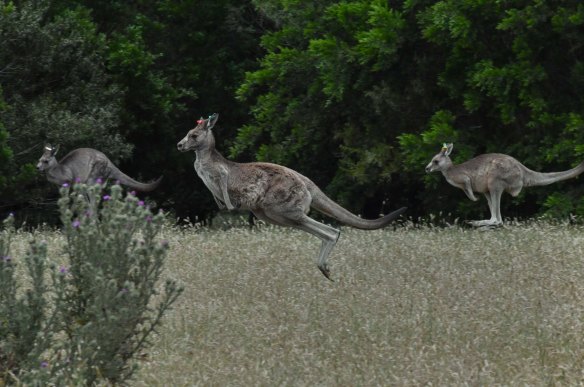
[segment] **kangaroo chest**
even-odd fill
[[[63,184],[67,182],[71,182],[75,179],[71,170],[59,164],[58,166],[47,171],[46,170],[46,174],[47,180],[51,183],[59,185]]]
[[[55,184],[60,185],[64,183],[64,179],[59,175],[51,171],[46,174],[47,180],[51,183]]]
[[[195,171],[204,183],[207,188],[217,197],[223,199],[223,194],[221,188],[221,184],[222,174],[227,172],[225,167],[221,166],[211,166],[206,163],[204,163],[197,159],[194,164]]]

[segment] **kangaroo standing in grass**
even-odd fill
[[[162,176],[152,183],[143,183],[136,181],[119,170],[102,152],[89,148],[81,148],[73,150],[59,161],[55,157],[58,151],[58,146],[53,148],[51,145],[46,145],[43,153],[37,165],[37,170],[46,174],[46,176],[49,182],[59,185],[66,183],[92,183],[99,179],[119,181],[120,184],[133,189],[144,192],[148,192],[157,188],[162,180]]]
[[[353,214],[330,199],[308,178],[295,171],[280,165],[259,162],[245,163],[238,163],[225,159],[215,148],[215,140],[211,130],[217,121],[218,115],[214,114],[207,119],[199,119],[195,128],[190,130],[187,134],[177,145],[178,150],[182,152],[194,150],[196,154],[195,169],[197,173],[211,192],[215,200],[220,208],[250,210],[260,219],[273,224],[297,228],[320,238],[322,242],[318,258],[318,267],[327,279],[331,279],[327,259],[340,234],[340,230],[316,221],[307,215],[311,207],[349,226],[369,230],[384,227],[404,212],[406,207],[374,220],[365,220]]]
[[[503,192],[507,192],[514,197],[518,196],[524,187],[537,186],[542,186],[575,177],[584,172],[584,162],[580,163],[576,168],[561,172],[542,173],[530,170],[513,157],[507,155],[494,153],[481,155],[455,166],[449,157],[453,148],[453,144],[444,144],[440,152],[432,158],[431,162],[426,167],[426,172],[440,171],[451,185],[462,189],[471,200],[478,201],[473,192],[481,193],[486,197],[492,217],[488,220],[476,221],[470,223],[475,226],[494,226],[501,225],[503,221],[500,210],[500,201]]]

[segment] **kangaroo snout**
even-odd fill
[[[183,151],[184,145],[182,139],[181,141],[177,143],[177,148],[179,151]]]

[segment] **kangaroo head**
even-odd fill
[[[430,162],[425,168],[426,172],[429,173],[437,171],[442,171],[447,169],[453,164],[449,156],[453,149],[453,144],[451,143],[448,144],[444,143],[442,148],[440,152],[434,156]]]
[[[184,152],[191,150],[199,150],[212,145],[213,139],[211,131],[218,119],[219,115],[216,113],[205,119],[202,118],[198,120],[195,128],[191,129],[183,139],[177,143],[177,148],[179,151]]]
[[[37,170],[42,172],[47,170],[59,164],[55,157],[59,149],[59,146],[53,147],[49,144],[45,145],[43,153],[39,160],[37,164]]]

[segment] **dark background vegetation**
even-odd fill
[[[146,181],[164,173],[163,185],[149,197],[178,217],[201,220],[210,219],[218,209],[193,168],[194,155],[176,152],[176,144],[199,117],[218,112],[221,117],[215,131],[220,151],[236,161],[262,160],[284,164],[310,177],[332,197],[351,210],[371,218],[405,204],[413,218],[439,213],[473,219],[487,215],[486,203],[470,203],[461,191],[449,186],[440,174],[425,176],[423,168],[444,142],[453,142],[455,163],[487,151],[511,154],[533,170],[550,171],[569,169],[584,158],[584,4],[578,0],[489,1],[485,0],[357,0],[353,1],[245,0],[93,0],[42,0],[0,1],[0,213],[16,212],[21,221],[36,224],[56,220],[57,191],[34,168],[45,143],[60,144],[62,156],[79,146],[100,149],[132,177]],[[583,185],[578,179],[527,191],[516,200],[506,196],[502,203],[505,216],[527,217],[545,213],[555,216],[584,215]]]

